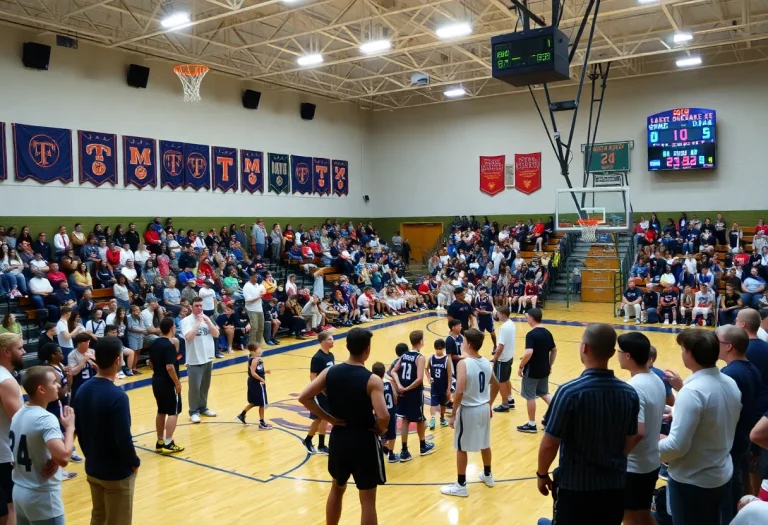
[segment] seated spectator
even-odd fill
[[[176,280],[174,276],[169,276],[168,281],[168,286],[165,287],[163,291],[163,303],[166,309],[173,313],[175,316],[179,314],[181,307],[181,291],[176,286]]]
[[[35,270],[44,273],[51,271],[46,260],[45,260],[40,252],[34,252],[34,257],[29,263],[29,267],[31,271]]]
[[[181,297],[182,301],[187,301],[190,305],[194,299],[198,297],[198,293],[196,289],[197,283],[196,279],[189,279],[186,284],[181,293]]]
[[[700,273],[697,276],[697,284],[699,288],[703,288],[712,289],[714,286],[714,279],[709,270],[708,266],[703,266]]]
[[[285,303],[278,306],[280,312],[279,316],[282,326],[287,327],[298,339],[306,339],[306,322],[301,314],[302,308],[298,302],[296,296],[294,295],[288,297]]]
[[[10,249],[4,256],[0,251],[0,277],[4,282],[4,286],[7,290],[9,295],[13,295],[13,298],[17,297],[26,296],[28,292],[26,279],[23,273],[24,266],[15,249]],[[3,245],[2,250],[7,248]]]
[[[82,261],[86,264],[89,273],[93,273],[94,269],[100,265],[101,261],[99,250],[96,237],[90,233],[87,242],[82,248],[81,257]]]
[[[768,224],[767,226],[762,218],[760,218],[755,229],[755,233],[753,239],[753,245],[757,250],[762,251],[763,247],[768,245]]]
[[[58,288],[61,282],[67,280],[67,276],[59,270],[59,266],[56,262],[49,263],[50,270],[46,276],[47,280],[56,288]]]
[[[728,248],[729,252],[733,254],[737,254],[742,245],[743,231],[740,227],[738,222],[734,222],[731,229],[728,233]]]
[[[742,308],[742,303],[741,296],[733,285],[734,284],[726,284],[726,292],[721,296],[719,314],[720,319],[719,320],[721,325],[730,324],[734,324],[739,310]]]
[[[90,289],[86,289],[86,290],[83,294],[82,298],[78,304],[77,310],[83,323],[86,323],[90,319],[92,314],[97,307],[95,302],[92,298],[92,293]]]
[[[111,267],[107,264],[102,264],[96,272],[96,278],[100,288],[109,288],[113,286],[117,281],[116,277]]]
[[[134,256],[134,250],[132,250],[129,243],[125,243],[120,249],[120,257],[119,266],[125,266],[128,260],[133,260]]]
[[[93,288],[92,278],[85,263],[81,262],[78,266],[78,268],[72,275],[72,282],[73,280],[72,288],[78,296],[82,296],[85,290],[92,290]]]
[[[659,323],[658,310],[658,295],[655,289],[655,283],[648,283],[646,286],[646,291],[643,297],[643,305],[644,317],[643,322],[652,323]]]
[[[55,304],[57,301],[53,295],[54,291],[51,282],[39,272],[35,272],[29,282],[29,297],[33,304],[38,309],[38,316],[40,311],[47,312],[48,319],[55,321],[59,318],[59,307]]]
[[[686,325],[690,325],[695,315],[693,311],[696,304],[696,298],[690,285],[683,286],[683,292],[680,296],[680,313],[681,323],[685,323]]]
[[[113,242],[111,242],[108,249],[106,253],[106,261],[112,270],[112,271],[116,271],[121,265],[121,260],[122,252],[120,248]]]
[[[97,338],[100,338],[105,336],[106,323],[103,317],[104,313],[102,309],[98,308],[95,308],[89,320],[85,322],[85,327],[86,331],[92,334]]]
[[[659,317],[664,319],[663,324],[670,324],[669,320],[672,319],[672,324],[677,326],[677,310],[678,300],[677,293],[673,286],[665,286],[660,296],[659,301],[660,306]]]
[[[49,261],[53,261],[52,254],[51,244],[47,242],[46,239],[47,234],[41,232],[38,236],[38,240],[30,243],[32,248],[34,252],[39,252],[44,260]],[[17,248],[21,243],[17,238]],[[28,230],[28,227],[23,227]],[[27,232],[27,236],[29,235]]]
[[[66,227],[60,226],[57,232],[54,236],[53,245],[54,243],[55,253],[56,257],[60,259],[65,253],[67,249],[71,247],[71,241],[67,234]]]
[[[709,324],[709,319],[714,319],[715,294],[713,290],[702,286],[695,294],[695,306],[693,309],[693,322],[696,323],[699,315],[701,315],[703,319],[703,325]]]
[[[131,259],[127,259],[125,264],[120,270],[121,275],[125,276],[128,284],[131,289],[136,293],[138,291],[136,286],[138,285],[137,276],[138,278],[138,273],[134,265],[134,261]]]
[[[137,249],[132,255],[136,268],[143,269],[146,262],[151,259],[151,253],[146,249],[145,244],[140,242]]]
[[[759,274],[758,268],[752,267],[749,274],[743,281],[741,285],[742,295],[742,302],[744,307],[753,308],[759,311],[759,302],[762,295],[766,290],[766,282]]]
[[[675,287],[677,280],[675,276],[672,271],[672,267],[667,264],[664,268],[664,272],[661,276],[659,282],[660,285],[665,288],[668,287]]]
[[[118,302],[118,306],[126,310],[127,311],[130,306],[130,291],[126,277],[122,274],[117,276],[117,280],[113,286],[113,294]]]
[[[129,348],[125,347],[123,342],[122,357],[122,364],[120,372],[118,372],[117,377],[119,379],[123,379],[127,376],[134,376],[132,369],[136,367],[136,363],[138,358],[138,354]],[[107,324],[104,329],[104,337],[116,337],[120,338],[122,343],[122,339],[118,334],[118,326]]]
[[[17,322],[15,317],[13,313],[9,312],[5,316],[0,324],[0,334],[7,333],[14,333],[20,335],[22,334],[22,330],[21,325]]]
[[[643,294],[641,290],[637,288],[634,279],[629,279],[627,288],[624,292],[621,303],[621,307],[624,311],[624,322],[628,323],[632,313],[634,313],[635,320],[635,324],[640,324],[642,319],[642,306]]]

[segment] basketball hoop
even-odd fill
[[[184,91],[184,102],[199,102],[201,99],[199,91],[202,80],[210,68],[204,65],[178,65],[174,67],[174,71],[181,81]]]
[[[601,220],[599,219],[588,218],[586,219],[578,219],[577,222],[581,229],[581,240],[588,242],[594,243],[597,239],[596,234],[597,227]]]

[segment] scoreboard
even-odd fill
[[[678,108],[651,115],[647,119],[648,153],[648,171],[702,169],[712,169],[716,167],[716,113],[713,109],[695,108]]]

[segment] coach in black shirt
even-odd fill
[[[473,317],[473,310],[471,305],[465,301],[465,291],[463,287],[457,287],[454,291],[455,299],[451,305],[447,308],[447,319],[449,323],[453,319],[457,319],[461,321],[461,333],[462,333],[469,328],[470,317]]]
[[[613,371],[608,369],[608,361],[614,355],[617,337],[614,329],[608,324],[589,324],[584,332],[580,349],[580,357],[586,369],[580,377],[560,386],[553,398],[546,416],[546,431],[539,448],[537,477],[539,491],[545,496],[552,490],[555,503],[557,525],[620,525],[623,518],[625,476],[628,455],[638,431],[639,398],[633,386],[615,377]],[[549,475],[549,469],[560,449],[559,467],[554,471],[554,482]]]

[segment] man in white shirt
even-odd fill
[[[143,310],[140,315],[144,324],[147,328],[147,334],[144,335],[144,339],[146,346],[150,345],[153,342],[162,334],[159,328],[159,320],[162,319],[164,311],[162,307],[159,306],[157,297],[149,294],[146,298],[147,307]],[[158,321],[156,326],[154,321],[157,314],[159,316]]]
[[[130,248],[130,245],[127,243],[120,248],[120,266],[124,266],[129,259],[133,260],[134,256],[133,252]]]
[[[675,524],[720,525],[722,507],[728,500],[729,483],[734,471],[730,454],[741,409],[741,394],[735,381],[718,370],[716,366],[719,353],[719,341],[713,332],[687,329],[678,334],[677,343],[681,346],[683,364],[693,373],[684,381],[675,373],[668,370],[667,375],[670,385],[678,391],[670,434],[659,442],[660,459],[669,465],[668,496]]]
[[[696,292],[694,301],[695,305],[692,310],[693,320],[695,321],[698,315],[702,315],[704,323],[707,324],[710,316],[713,312],[713,307],[715,300],[715,295],[711,288],[702,287]]]
[[[215,341],[219,334],[219,328],[203,312],[202,299],[198,297],[194,299],[191,306],[193,312],[181,321],[181,331],[186,343],[186,360],[189,386],[188,393],[188,399],[190,418],[193,423],[200,423],[200,415],[214,417],[218,414],[207,407],[207,400],[211,379],[213,361],[215,353]]]
[[[46,273],[49,271],[48,262],[44,260],[40,252],[35,252],[34,259],[29,262],[30,271],[38,271],[42,273]]]
[[[53,239],[55,251],[55,255],[59,258],[64,255],[65,252],[71,243],[68,236],[66,231],[66,227],[60,226],[57,234],[55,234]]]
[[[30,299],[38,310],[43,310],[47,309],[50,317],[55,319],[58,315],[59,310],[57,306],[51,304],[47,304],[48,301],[47,297],[53,294],[53,288],[49,280],[40,273],[35,271],[32,278],[27,283],[28,290]]]
[[[255,343],[263,344],[264,318],[262,302],[262,298],[266,291],[265,287],[259,282],[259,275],[255,273],[250,276],[249,281],[243,287],[243,296],[251,327],[251,333]]]
[[[23,369],[23,357],[25,353],[21,336],[14,333],[7,332],[0,335],[0,403],[1,407],[0,412],[0,520],[7,518],[8,523],[17,523],[12,498],[13,482],[12,477],[13,465],[15,461],[11,447],[10,430],[11,421],[14,416],[23,406],[23,399],[20,386],[12,374],[14,368]]]
[[[129,284],[134,282],[137,277],[137,272],[134,266],[134,262],[131,258],[125,261],[124,265],[121,270],[121,274],[125,276]]]
[[[503,306],[498,309],[498,314],[499,320],[502,324],[498,331],[497,343],[494,356],[491,362],[494,373],[499,383],[499,391],[501,395],[501,404],[493,409],[496,412],[508,412],[510,408],[515,408],[514,400],[511,396],[511,372],[515,351],[516,329],[515,323],[509,319],[510,311],[507,306]]]
[[[651,347],[649,339],[641,332],[629,332],[618,337],[618,360],[621,368],[630,372],[631,376],[629,382],[636,390],[639,398],[638,431],[634,438],[633,447],[627,458],[627,472],[624,496],[624,515],[623,524],[628,525],[642,525],[654,523],[651,512],[653,496],[661,464],[659,457],[658,445],[665,405],[666,393],[662,380],[647,367]]]

